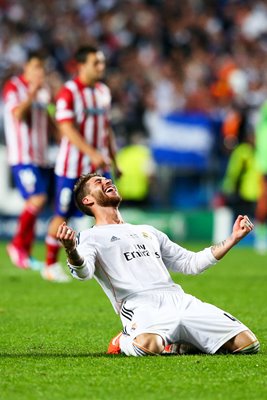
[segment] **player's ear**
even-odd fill
[[[85,205],[90,206],[88,207],[92,207],[94,203],[93,198],[89,195],[88,195],[82,199],[82,203]]]

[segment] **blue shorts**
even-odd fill
[[[67,219],[73,217],[80,217],[84,214],[76,207],[74,199],[73,190],[75,185],[79,178],[71,178],[63,177],[56,175],[55,181],[56,185],[55,202],[55,211],[56,215],[58,215]],[[108,173],[103,174],[106,178],[110,178],[112,176]]]
[[[77,208],[74,201],[73,190],[78,178],[73,179],[59,176],[56,175],[55,182],[56,186],[55,201],[55,214],[65,218],[69,218],[73,216],[79,217],[83,215]]]
[[[11,168],[14,181],[15,185],[24,199],[26,200],[34,195],[46,194],[47,196],[51,180],[51,168],[44,168],[36,166],[31,164],[25,165],[21,165],[12,166]]]

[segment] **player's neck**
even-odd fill
[[[88,86],[93,88],[95,85],[96,81],[92,79],[88,79],[88,77],[87,77],[82,74],[81,73],[78,77],[80,81],[84,86]]]
[[[103,207],[97,214],[96,212],[95,218],[96,222],[95,225],[99,225],[116,224],[123,224],[124,222],[121,215],[119,210],[117,209],[119,208]]]

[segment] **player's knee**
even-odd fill
[[[233,354],[255,354],[259,352],[260,348],[260,344],[258,340],[257,339],[253,342],[249,343],[243,347],[233,351]]]
[[[156,334],[145,333],[137,336],[134,341],[135,345],[136,345],[143,351],[149,355],[156,354],[160,354],[163,352],[164,348],[164,342],[161,336],[160,336]]]
[[[47,195],[45,194],[38,194],[40,195],[35,195],[30,198],[29,202],[33,205],[38,209],[41,210],[44,206],[47,200]]]
[[[254,334],[251,331],[247,330],[240,333],[226,343],[224,348],[229,352],[235,354],[255,354],[259,351],[260,347],[260,344],[258,340]]]

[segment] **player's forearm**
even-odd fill
[[[68,262],[73,266],[81,267],[84,263],[84,259],[78,252],[76,248],[70,250],[70,249],[65,248],[65,249],[67,256]]]
[[[226,239],[219,243],[212,246],[211,245],[211,249],[212,253],[217,260],[219,260],[225,256],[231,248],[237,244],[239,240],[235,239],[233,235],[231,235]]]
[[[69,123],[68,121],[67,123],[61,122],[63,123],[59,123],[60,132],[63,137],[67,137],[69,141],[83,153],[89,155],[87,156],[91,157],[95,151],[95,149],[84,140],[80,133],[75,127],[74,125]]]
[[[115,166],[116,164],[116,154],[117,150],[115,138],[113,131],[111,127],[107,128],[109,129],[108,141],[109,155],[114,164]]]

